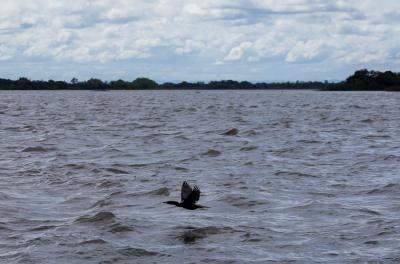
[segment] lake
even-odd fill
[[[0,91],[0,263],[268,263],[356,263],[373,262],[400,263],[400,93],[369,92],[265,91],[118,91],[106,92],[84,91]],[[202,192],[199,203],[211,208],[191,211],[164,204],[168,200],[179,200],[181,184],[184,180],[199,186]],[[225,135],[226,130],[238,129],[237,135]]]

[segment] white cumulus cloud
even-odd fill
[[[130,77],[134,75],[146,75],[161,80],[233,78],[254,80],[289,79],[343,78],[349,69],[353,70],[359,67],[399,70],[400,17],[397,11],[400,7],[399,0],[363,1],[320,0],[108,0],[3,0],[0,9],[0,76],[13,78],[22,75],[27,75],[33,78],[70,78],[73,74],[85,79],[89,74],[109,79]],[[27,66],[34,62],[41,64],[42,73]],[[305,62],[309,73],[296,69],[296,64],[302,69]],[[11,73],[7,64],[12,63],[14,68]],[[291,75],[286,75],[290,69]]]

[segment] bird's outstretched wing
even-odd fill
[[[192,189],[190,185],[185,181],[184,181],[182,185],[181,192],[181,202],[183,202],[189,197],[192,192]]]
[[[181,196],[182,203],[189,204],[194,204],[198,201],[200,197],[200,192],[201,194],[199,187],[195,185],[192,190],[189,184],[185,181],[184,181],[182,185]]]
[[[187,198],[188,202],[193,203],[191,204],[195,204],[198,200],[199,201],[201,191],[200,190],[198,186],[194,185],[193,190],[189,197]]]

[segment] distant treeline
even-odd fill
[[[245,81],[240,82],[231,80],[217,81],[212,81],[208,83],[201,82],[189,83],[191,82],[167,83],[159,84],[152,80],[147,78],[138,78],[132,82],[120,80],[107,82],[97,79],[91,79],[81,82],[74,78],[69,82],[48,80],[50,81],[32,81],[26,78],[21,78],[17,80],[0,79],[0,90],[149,90],[153,89],[166,90],[208,89],[212,90],[231,89],[316,89],[328,88],[334,84],[326,82],[294,82],[272,83],[252,83]]]
[[[131,82],[120,80],[108,82],[93,78],[86,81],[79,82],[75,77],[69,82],[48,80],[50,81],[32,81],[27,78],[23,77],[16,80],[0,79],[0,90],[120,90],[143,89],[156,89],[160,86],[154,81],[146,78],[138,78]]]
[[[339,83],[326,82],[294,82],[252,83],[245,81],[240,82],[231,80],[217,81],[212,81],[207,83],[201,82],[189,83],[191,82],[171,83],[166,83],[160,84],[148,78],[138,78],[132,82],[121,80],[107,82],[93,78],[86,81],[78,81],[75,77],[69,82],[48,80],[50,81],[33,81],[23,77],[16,80],[0,79],[0,90],[150,90],[154,89],[165,90],[203,89],[212,90],[250,90],[254,89],[267,90],[272,90],[276,89],[280,90],[287,89],[334,90],[395,90],[400,91],[400,74],[388,71],[384,72],[361,70],[356,72],[344,81]]]
[[[324,89],[327,90],[335,90],[340,91],[345,90],[358,91],[356,90],[365,91],[400,91],[400,73],[396,73],[389,71],[382,72],[376,71],[369,71],[366,69],[356,71],[356,72],[344,81],[333,86]]]

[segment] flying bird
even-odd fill
[[[200,190],[198,186],[194,185],[193,188],[185,181],[184,181],[181,188],[181,202],[171,201],[164,202],[164,203],[174,205],[178,207],[181,207],[190,210],[195,210],[199,208],[208,208],[205,206],[197,205],[196,202],[199,201],[201,191]]]

